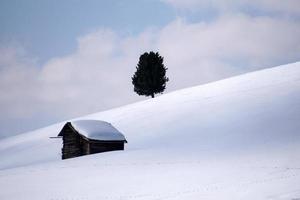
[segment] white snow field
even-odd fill
[[[128,142],[125,146],[125,151],[119,151],[96,154],[72,159],[61,160],[62,139],[50,139],[49,136],[56,136],[63,126],[64,122],[31,132],[0,140],[0,200],[16,199],[45,200],[127,200],[135,199],[144,200],[201,200],[300,200],[300,62],[254,72],[212,83],[177,91],[152,99],[83,117],[78,119],[93,119],[107,121],[124,134]]]

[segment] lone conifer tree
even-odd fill
[[[137,70],[134,74],[132,78],[132,82],[134,86],[134,91],[139,95],[151,96],[153,99],[155,94],[160,93],[161,93],[165,90],[166,86],[166,82],[169,80],[166,76],[166,72],[167,68],[164,66],[163,61],[163,57],[160,56],[158,52],[155,53],[151,51],[150,53],[145,52],[145,53],[140,56],[139,61],[136,68]]]

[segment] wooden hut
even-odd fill
[[[64,126],[60,132],[58,136],[62,137],[63,141],[62,154],[62,159],[72,158],[84,155],[92,154],[97,153],[118,150],[124,150],[124,143],[128,143],[127,142],[123,134],[121,133],[109,123],[103,121],[95,120],[76,120],[78,121],[67,122]]]

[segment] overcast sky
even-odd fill
[[[131,79],[140,55],[146,51],[159,51],[164,58],[170,80],[166,92],[201,84],[252,71],[300,60],[300,0],[243,0],[239,1],[229,0],[184,0],[117,0],[105,1],[91,0],[45,1],[31,0],[24,1],[12,0],[0,0],[0,137],[5,137],[41,127],[66,119],[100,111],[148,98],[134,94]]]

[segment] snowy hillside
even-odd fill
[[[62,161],[61,154],[62,140],[48,138],[58,134],[65,122],[20,135],[0,140],[0,199],[58,199],[93,199],[97,200],[110,199],[114,200],[131,199],[152,200],[156,199],[223,200],[264,200],[268,199],[281,200],[293,200],[300,199],[300,62],[292,64],[280,66],[166,94],[156,98],[80,118],[103,120],[109,122],[124,134],[128,142],[125,147],[125,151],[96,154]]]

